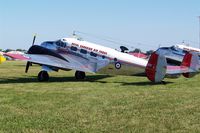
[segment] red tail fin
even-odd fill
[[[184,67],[188,67],[190,72],[184,73],[183,74],[184,77],[189,78],[190,78],[196,75],[197,70],[198,72],[199,66],[199,58],[197,54],[197,53],[192,52],[188,53],[190,52],[186,53],[186,54],[183,59],[181,66]]]
[[[154,82],[160,82],[164,79],[166,72],[166,68],[167,64],[166,59],[165,57],[160,55],[155,52],[153,53],[152,54],[149,60],[145,70],[147,78],[151,81]]]

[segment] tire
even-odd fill
[[[80,71],[76,71],[75,73],[75,77],[77,80],[81,80],[85,79],[86,74],[85,73],[85,72]]]
[[[49,79],[49,74],[45,71],[40,71],[38,75],[38,81],[42,82],[50,80]]]

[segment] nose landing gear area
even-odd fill
[[[40,82],[44,82],[49,80],[49,75],[47,71],[40,71],[38,75],[38,81]],[[86,75],[85,72],[80,71],[76,71],[75,74],[75,78],[78,80],[84,80]]]

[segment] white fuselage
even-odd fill
[[[133,65],[136,64],[134,65],[145,67],[147,65],[147,61],[144,59],[139,58],[128,54],[127,53],[123,53],[114,49],[93,43],[92,43],[85,41],[81,41],[74,38],[65,38],[65,39],[67,42],[68,43],[72,46],[76,46],[80,48],[86,49],[89,52],[94,52],[98,54],[103,56],[103,55],[109,58],[114,59],[116,58],[118,60],[133,64]],[[73,45],[76,44],[78,45]]]
[[[106,59],[108,59],[110,63],[111,64],[106,67],[99,70],[98,71],[99,73],[110,74],[114,74],[129,75],[133,75],[137,73],[143,73],[148,62],[147,60],[130,55],[126,53],[123,53],[114,49],[93,43],[92,43],[85,41],[79,40],[75,38],[62,38],[64,39],[60,39],[64,42],[66,42],[68,47],[75,47],[78,49],[83,49],[87,50],[88,53],[93,52],[97,54],[97,59],[102,59],[103,55]],[[122,67],[120,69],[116,69],[115,65],[116,63],[116,62],[121,64]],[[97,64],[98,62],[100,60],[97,60]],[[87,57],[88,59],[88,56]]]

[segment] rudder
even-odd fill
[[[147,78],[151,81],[156,83],[161,82],[164,78],[166,74],[167,64],[166,58],[158,53],[154,52],[155,53],[152,53],[149,60],[145,70]]]

